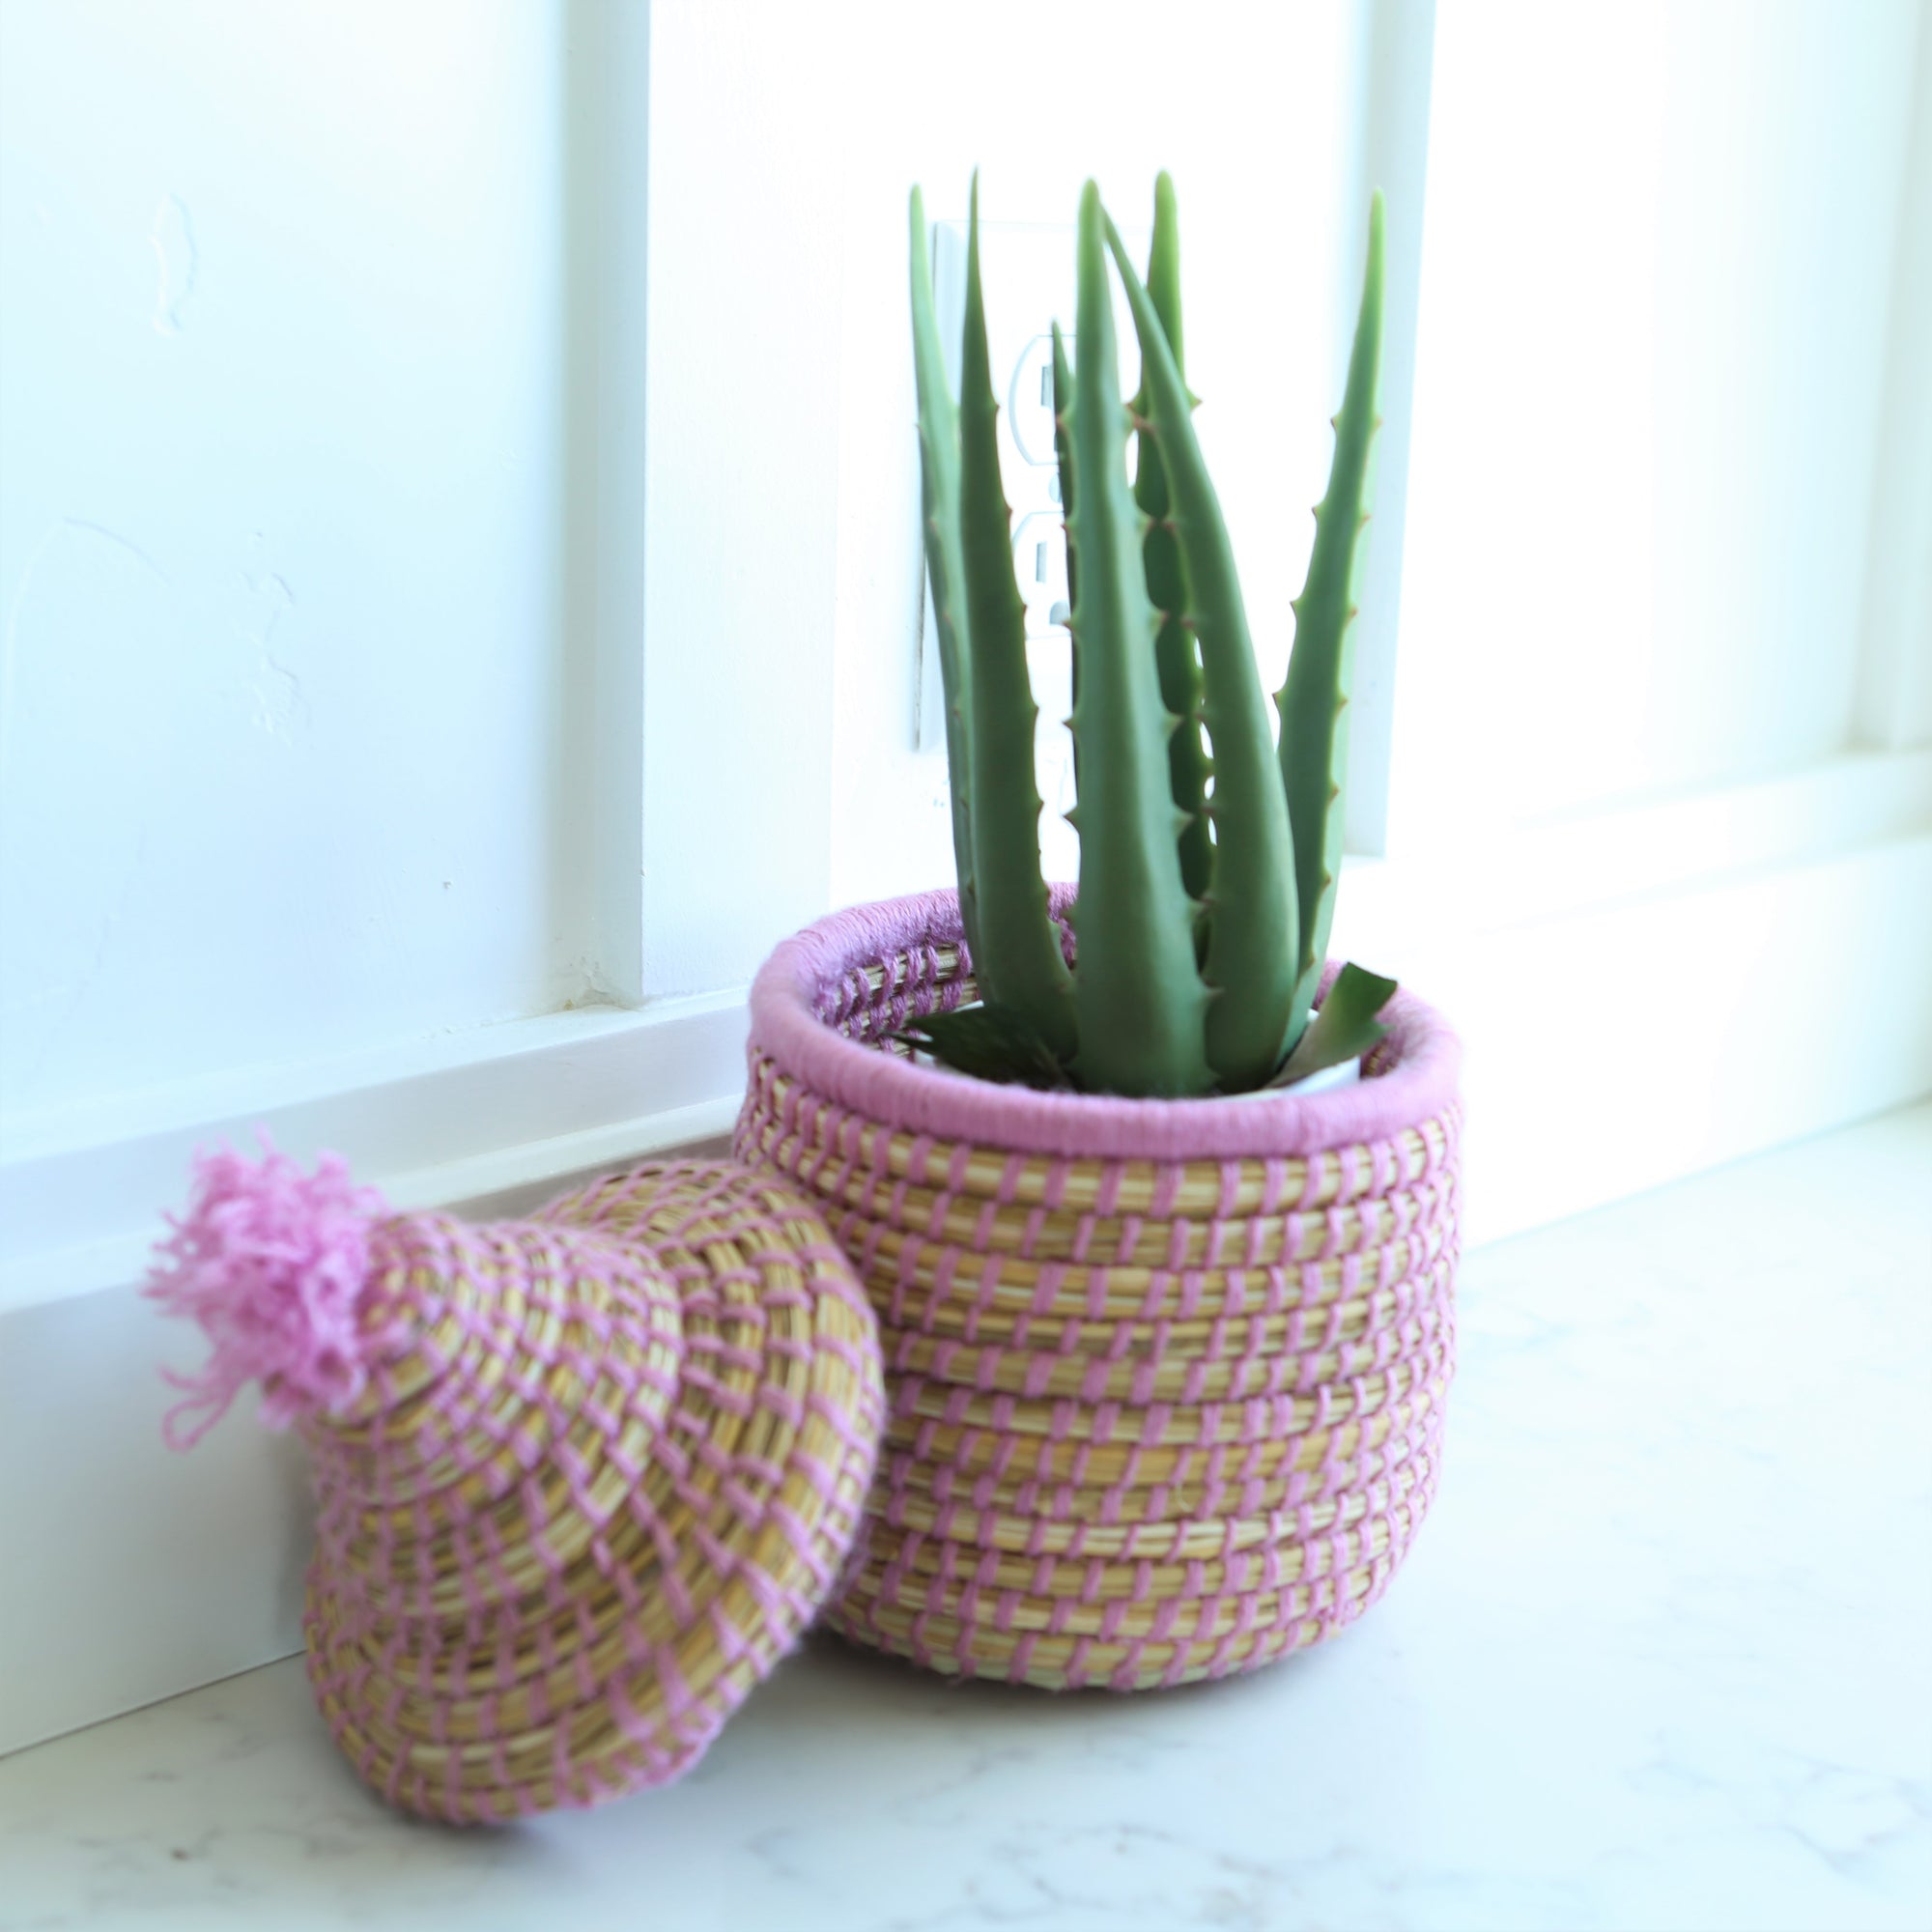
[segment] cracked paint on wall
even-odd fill
[[[578,989],[579,904],[552,884],[582,841],[551,725],[564,664],[560,615],[566,112],[563,0],[415,0],[403,26],[384,0],[290,9],[211,0],[188,9],[117,6],[111,51],[95,6],[20,8],[0,0],[0,118],[7,129],[0,245],[14,272],[0,364],[0,1125],[96,1105],[553,1010]]]
[[[259,660],[260,673],[254,686],[254,724],[272,736],[285,736],[309,720],[310,709],[299,672],[276,650],[275,638],[285,613],[296,607],[295,593],[283,576],[270,571],[243,571],[242,580],[253,606],[251,621],[243,627],[243,635]]]
[[[157,205],[150,226],[149,242],[156,259],[158,276],[152,325],[157,333],[177,336],[183,332],[182,310],[193,295],[198,271],[198,252],[187,207],[178,195],[168,194]]]

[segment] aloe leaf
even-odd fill
[[[1229,536],[1191,419],[1191,400],[1147,289],[1142,285],[1111,222],[1107,238],[1140,335],[1149,436],[1163,465],[1185,603],[1199,643],[1205,716],[1214,748],[1216,842],[1204,980],[1217,992],[1207,1022],[1207,1057],[1224,1090],[1244,1091],[1265,1083],[1285,1051],[1296,978],[1296,906],[1293,851],[1289,816]]]
[[[1072,378],[1060,325],[1056,320],[1052,325],[1052,388],[1055,422],[1054,438],[1060,488],[1064,541],[1070,525],[1076,484],[1070,441],[1066,430],[1066,412],[1071,399]],[[1068,612],[1077,595],[1075,565],[1070,540],[1065,541]],[[1079,656],[1076,639],[1071,640],[1069,705],[1077,701],[1079,686]],[[1078,785],[1078,747],[1074,746],[1073,767],[1076,798]]]
[[[1067,526],[1078,574],[1072,622],[1083,671],[1070,724],[1079,753],[1080,893],[1072,916],[1079,941],[1074,985],[1080,1043],[1074,1069],[1089,1089],[1125,1095],[1203,1094],[1213,1085],[1204,1038],[1209,995],[1194,963],[1193,902],[1185,891],[1177,840],[1179,824],[1169,782],[1167,745],[1175,721],[1162,702],[1153,652],[1154,613],[1147,594],[1141,545],[1145,527],[1127,487],[1124,460],[1125,412],[1122,403],[1098,188],[1089,181],[1082,193],[1078,230],[1078,312],[1068,431],[1078,489]]]
[[[969,620],[965,606],[959,514],[960,436],[936,323],[928,253],[930,243],[921,189],[913,187],[909,208],[911,306],[922,463],[922,526],[941,665],[953,842],[963,927],[969,952],[978,958],[980,942],[971,822],[971,734],[968,708]]]
[[[1023,1013],[990,1003],[928,1013],[894,1037],[925,1051],[959,1072],[993,1081],[1050,1089],[1068,1085],[1064,1065]]]
[[[1206,899],[1210,885],[1214,851],[1207,806],[1207,782],[1210,766],[1202,732],[1203,680],[1198,641],[1191,625],[1176,534],[1169,523],[1169,491],[1158,440],[1149,426],[1138,434],[1134,496],[1149,524],[1143,547],[1149,596],[1159,615],[1155,651],[1163,701],[1179,722],[1169,741],[1170,782],[1176,805],[1187,817],[1179,837],[1184,881],[1191,898]],[[1163,170],[1156,180],[1154,218],[1146,284],[1163,337],[1185,384],[1177,204],[1171,177]],[[1141,384],[1130,408],[1140,419],[1151,414],[1150,381],[1144,347]]]
[[[1363,549],[1359,538],[1369,517],[1383,306],[1384,203],[1378,191],[1372,201],[1367,265],[1326,493],[1316,510],[1317,530],[1303,589],[1293,603],[1295,633],[1286,680],[1277,698],[1281,719],[1279,757],[1293,829],[1301,926],[1296,990],[1288,1039],[1297,1039],[1324,962],[1341,866],[1348,742],[1347,707],[1352,683],[1353,623]]]
[[[1398,988],[1396,980],[1372,974],[1350,961],[1342,969],[1289,1057],[1270,1085],[1285,1086],[1334,1065],[1360,1058],[1387,1035],[1388,1029],[1376,1018]]]
[[[998,407],[991,382],[979,250],[978,176],[971,196],[959,407],[961,550],[971,646],[969,663],[972,838],[980,942],[974,952],[974,971],[988,1001],[1021,1013],[1062,1061],[1073,1058],[1076,1037],[1072,981],[1052,917],[1040,865],[1038,828],[1041,807],[1035,777],[1037,708],[1030,686],[1023,604],[1014,579],[1009,510],[1002,486],[997,435]]]

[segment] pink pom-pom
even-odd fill
[[[185,1217],[168,1216],[173,1235],[159,1242],[145,1292],[168,1313],[197,1320],[213,1344],[210,1362],[191,1378],[163,1373],[190,1397],[167,1414],[163,1434],[174,1448],[190,1448],[222,1417],[245,1382],[264,1382],[261,1420],[278,1430],[304,1413],[342,1409],[363,1390],[371,1343],[360,1317],[370,1260],[371,1221],[385,1206],[375,1189],[355,1187],[340,1157],[324,1153],[311,1177],[262,1136],[263,1159],[254,1162],[227,1148],[197,1157],[195,1195]]]

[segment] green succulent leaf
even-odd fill
[[[982,1004],[928,1013],[894,1037],[928,1052],[956,1071],[991,1081],[1049,1089],[1069,1085],[1066,1072],[1045,1040],[1023,1015],[1010,1008]]]
[[[910,291],[922,469],[922,526],[941,664],[954,855],[963,923],[970,950],[980,947],[975,863],[972,845],[969,612],[966,607],[960,510],[960,441],[957,412],[948,383],[935,314],[928,255],[930,243],[921,189],[914,187],[909,200]]]
[[[1055,426],[1054,438],[1064,534],[1070,528],[1076,485],[1071,445],[1066,426],[1066,413],[1072,398],[1072,377],[1062,327],[1057,319],[1052,325],[1052,390]],[[1077,596],[1077,564],[1070,540],[1065,541],[1067,603],[1069,613]],[[1070,704],[1077,703],[1079,689],[1079,642],[1072,635],[1069,622],[1070,665]],[[1078,788],[1078,743],[1073,746],[1073,769],[1076,799]]]
[[[1270,1084],[1281,1088],[1324,1069],[1361,1057],[1386,1037],[1388,1029],[1376,1018],[1398,988],[1396,980],[1373,974],[1351,962],[1345,964],[1321,1005],[1317,1008],[1300,1039]]]
[[[1127,418],[1121,395],[1101,202],[1095,183],[1082,188],[1076,258],[1078,294],[1072,396],[1065,414],[1076,490],[1066,528],[1079,578],[1070,621],[1079,651],[1080,682],[1070,724],[1079,758],[1080,863],[1077,904],[1070,917],[1079,940],[1074,980],[1080,1077],[1092,1089],[1128,1096],[1202,1094],[1214,1085],[1205,1047],[1209,992],[1195,963],[1194,903],[1185,891],[1178,840],[1180,824],[1170,784],[1168,742],[1177,722],[1162,702],[1154,652],[1155,613],[1147,593],[1142,549],[1146,521],[1129,493],[1123,457]]]
[[[1151,293],[1140,281],[1111,221],[1107,240],[1134,319],[1143,359],[1143,441],[1164,475],[1159,503],[1171,529],[1159,531],[1173,551],[1168,609],[1192,612],[1186,649],[1199,657],[1192,679],[1213,747],[1215,842],[1204,980],[1217,991],[1206,1026],[1206,1055],[1223,1090],[1241,1093],[1265,1083],[1291,1042],[1289,1024],[1296,983],[1297,911],[1293,836],[1230,538],[1191,419],[1192,402]],[[1163,202],[1172,228],[1171,192]]]
[[[1071,982],[1041,873],[1037,825],[1041,810],[1034,770],[1037,712],[1029,678],[1024,610],[1014,578],[1009,509],[1002,488],[997,433],[998,405],[991,379],[980,265],[978,175],[972,188],[958,411],[960,535],[970,646],[967,664],[972,858],[979,924],[973,954],[976,975],[988,999],[1020,1012],[1059,1058],[1071,1059],[1078,1038]]]
[[[1340,867],[1355,610],[1372,483],[1382,312],[1384,208],[1374,197],[1361,301],[1326,493],[1321,500],[1275,733],[1268,724],[1226,526],[1190,418],[1196,399],[1185,384],[1176,194],[1165,174],[1156,183],[1153,243],[1142,282],[1089,182],[1077,225],[1077,312],[1071,340],[1053,329],[1054,450],[1067,546],[1075,809],[1065,814],[1080,836],[1078,896],[1067,917],[1081,943],[1069,973],[1041,876],[1025,620],[1012,564],[980,267],[977,185],[973,200],[957,400],[948,380],[934,313],[924,212],[916,189],[908,213],[925,547],[943,681],[960,909],[982,1005],[926,1016],[895,1037],[975,1078],[1128,1095],[1230,1094],[1289,1084],[1365,1054],[1387,1033],[1378,1017],[1395,983],[1349,964],[1315,1011]],[[1132,308],[1142,365],[1131,411],[1122,401],[1108,254]],[[1129,433],[1140,444],[1131,489],[1123,457]]]
[[[1149,426],[1138,433],[1134,499],[1149,521],[1143,546],[1149,597],[1159,614],[1155,649],[1163,703],[1179,721],[1169,741],[1170,778],[1176,805],[1187,816],[1179,836],[1184,885],[1191,898],[1206,899],[1212,882],[1213,845],[1207,810],[1207,783],[1210,767],[1201,726],[1204,696],[1200,646],[1188,618],[1189,604],[1175,526],[1170,520],[1170,495],[1159,440]],[[1172,178],[1163,170],[1156,180],[1154,216],[1146,285],[1150,301],[1178,376],[1184,370],[1178,212]],[[1144,347],[1140,386],[1129,408],[1142,422],[1153,414],[1152,383]],[[1196,401],[1181,381],[1179,391],[1189,409]]]
[[[1296,627],[1286,679],[1277,699],[1281,722],[1279,759],[1293,831],[1299,920],[1298,975],[1287,1040],[1297,1042],[1325,959],[1340,872],[1346,804],[1349,702],[1351,691],[1357,593],[1364,551],[1361,536],[1370,515],[1383,308],[1384,204],[1378,190],[1372,199],[1362,294],[1326,491],[1316,510],[1317,531],[1301,594],[1293,602]]]
[[[1076,486],[1072,451],[1065,418],[1072,397],[1072,376],[1061,325],[1056,320],[1051,326],[1052,358],[1052,392],[1055,426],[1054,440],[1063,526],[1071,520]],[[1075,564],[1069,551],[1067,564],[1068,609],[1076,594]]]

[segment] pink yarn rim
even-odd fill
[[[822,1001],[850,972],[935,945],[963,943],[957,894],[945,890],[856,907],[825,918],[780,944],[757,975],[750,996],[752,1044],[819,1095],[894,1128],[1057,1156],[1177,1160],[1303,1155],[1383,1139],[1440,1115],[1456,1098],[1461,1044],[1444,1020],[1420,998],[1400,989],[1381,1017],[1390,1029],[1383,1070],[1352,1087],[1311,1095],[1162,1100],[1048,1093],[987,1082],[925,1066],[846,1038],[818,1017]],[[1072,886],[1052,888],[1053,910],[1060,914],[1074,900]]]

